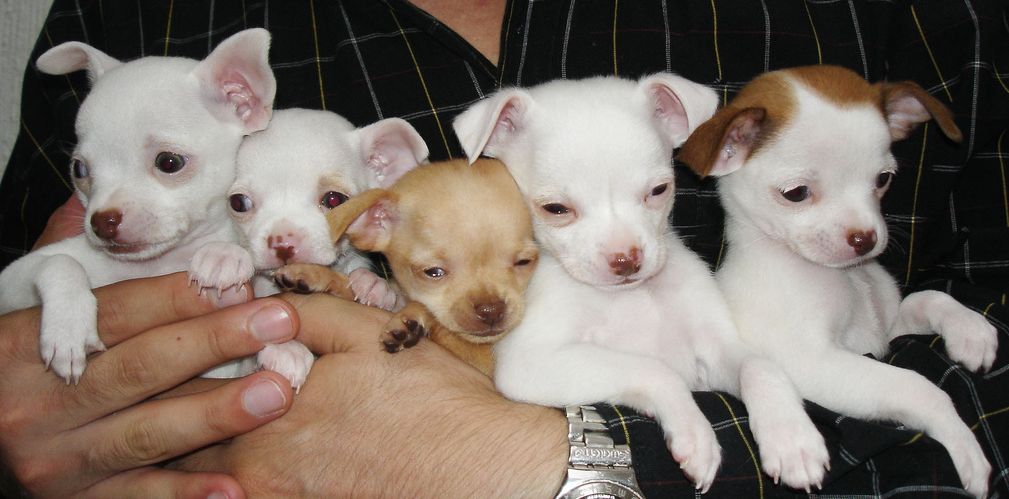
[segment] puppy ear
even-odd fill
[[[693,132],[680,149],[676,158],[686,164],[701,177],[709,175],[723,176],[738,170],[756,148],[762,131],[766,125],[766,112],[764,108],[754,107],[741,109],[731,107],[723,109]]]
[[[426,143],[410,124],[399,118],[389,118],[372,124],[358,130],[362,159],[371,175],[370,186],[386,188],[392,185],[404,174],[426,161],[429,153]]]
[[[54,75],[60,75],[86,69],[89,78],[92,83],[100,77],[107,71],[122,64],[120,61],[89,45],[79,42],[66,42],[48,50],[39,57],[36,63],[37,68],[44,73]]]
[[[525,127],[528,114],[533,102],[531,97],[526,91],[518,89],[507,89],[499,91],[472,105],[453,120],[453,127],[471,165],[482,154],[491,157],[497,157],[500,153]]]
[[[199,79],[212,112],[222,120],[230,122],[238,121],[246,134],[265,129],[270,119],[276,90],[276,82],[268,61],[270,34],[263,28],[253,28],[236,33],[223,41],[193,70],[193,74]]]
[[[644,94],[653,112],[652,118],[667,142],[670,152],[681,145],[694,130],[713,115],[719,104],[718,96],[714,91],[707,87],[671,73],[660,73],[640,79],[638,83],[639,92]]]
[[[382,189],[370,189],[352,197],[344,203],[325,214],[334,246],[345,233],[353,246],[364,251],[383,251],[388,242],[392,225],[398,220],[393,193]]]
[[[885,114],[890,130],[892,141],[904,140],[918,124],[934,118],[945,135],[956,143],[962,142],[962,133],[956,125],[951,111],[944,105],[929,94],[916,83],[911,81],[901,81],[901,82],[877,84],[882,96]]]

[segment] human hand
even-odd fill
[[[108,350],[92,358],[78,386],[69,386],[44,368],[38,350],[39,307],[0,315],[0,473],[0,496],[15,496],[13,480],[34,497],[208,497],[216,491],[231,499],[245,497],[234,478],[214,473],[186,473],[150,466],[249,430],[277,418],[288,409],[293,398],[289,383],[276,373],[260,372],[206,391],[156,400],[147,400],[224,361],[253,354],[264,346],[263,338],[276,343],[292,339],[299,323],[292,306],[274,297],[244,303],[252,297],[248,288],[240,294],[196,294],[183,272],[167,276],[123,282],[94,290],[98,301],[99,333]]]
[[[82,233],[84,229],[84,222],[85,210],[77,194],[71,194],[70,198],[53,213],[48,220],[45,228],[33,246],[33,250],[41,247]]]
[[[407,351],[388,355],[378,341],[389,313],[322,294],[309,295],[284,295],[297,309],[302,326],[297,339],[317,353],[330,354],[319,357],[291,410],[282,418],[220,445],[210,447],[175,464],[182,469],[220,471],[236,477],[250,496],[371,497],[550,497],[559,489],[567,464],[566,420],[559,410],[511,402],[498,395],[489,379],[428,340]]]

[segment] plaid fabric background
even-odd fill
[[[120,59],[165,54],[201,58],[227,36],[246,27],[265,26],[274,35],[270,58],[278,81],[277,106],[332,109],[359,125],[394,116],[405,118],[426,138],[434,160],[462,156],[450,126],[452,118],[469,104],[503,85],[531,85],[553,79],[613,74],[631,78],[657,71],[673,71],[717,89],[726,101],[754,75],[770,69],[818,63],[845,65],[873,81],[913,79],[953,109],[966,141],[957,147],[927,124],[893,148],[902,168],[884,202],[893,241],[882,259],[907,292],[927,288],[946,290],[998,326],[1002,347],[993,372],[977,377],[949,362],[937,337],[898,338],[887,361],[920,372],[949,392],[993,463],[992,498],[1009,495],[1009,381],[1006,295],[1009,281],[1009,200],[1006,175],[1009,114],[1009,25],[1005,0],[683,0],[512,0],[506,5],[500,63],[496,67],[435,20],[400,0],[323,1],[183,0],[116,1],[56,0],[31,60],[53,45],[69,40],[83,40]],[[88,88],[85,75],[50,76],[26,70],[20,135],[0,188],[0,267],[24,253],[41,231],[49,214],[70,195],[67,166],[74,141],[74,115]],[[932,440],[889,424],[857,421],[811,405],[808,410],[828,440],[833,467],[819,497],[965,497],[945,450]],[[734,398],[718,393],[698,393],[696,398],[716,429],[725,459],[708,497],[779,497],[805,494],[774,485],[760,472],[744,406]],[[616,439],[631,441],[640,482],[651,497],[695,496],[695,492],[670,457],[655,423],[625,408],[603,407]],[[712,180],[701,181],[677,165],[677,198],[672,222],[689,245],[716,267],[723,249],[722,214]]]

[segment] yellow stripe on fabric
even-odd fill
[[[618,8],[619,0],[614,0],[613,11],[612,34],[612,45],[613,67],[613,75],[618,77],[617,48],[617,30]]]
[[[625,438],[625,443],[630,447],[630,436],[629,431],[627,427],[625,418],[618,408],[618,407],[614,405],[610,407],[612,407],[618,416]]]
[[[992,302],[986,307],[982,313],[983,316],[987,318],[990,310],[995,304],[996,303]]]
[[[61,172],[50,159],[34,136],[29,130],[25,121],[21,118],[21,126],[36,148],[49,165],[52,170],[68,190],[72,192],[74,189],[63,177]]]
[[[971,431],[976,431],[982,421],[991,417],[1004,413],[1009,412],[1009,407],[1005,407],[986,413],[980,416],[979,421],[970,427]]]
[[[172,27],[172,22],[174,6],[174,0],[170,0],[169,4],[169,8],[167,18],[167,23],[165,37],[165,42],[163,54],[164,56],[168,56],[170,35]]]
[[[509,8],[508,14],[504,29],[504,39],[501,46],[501,52],[498,63],[500,65],[498,68],[498,87],[500,88],[503,83],[504,70],[508,53],[508,44],[512,21],[514,12],[515,2],[508,2],[511,4]]]
[[[1002,79],[999,73],[997,66],[993,63],[993,68],[995,76],[997,80],[1005,91],[1009,94],[1009,88],[1006,84]]]
[[[321,68],[320,52],[319,47],[317,25],[314,4],[314,0],[309,1],[314,45],[315,51],[315,63],[317,71],[317,76],[320,94],[321,110],[327,110],[324,88],[323,78]]]
[[[1006,170],[1002,150],[1002,139],[1005,134],[1005,130],[1002,131],[997,142],[997,155],[999,162],[1002,180],[1002,184],[1004,211],[1006,226],[1009,227],[1009,186],[1007,183]]]
[[[713,392],[718,396],[725,406],[730,415],[742,441],[748,452],[753,463],[758,483],[759,498],[763,499],[764,495],[764,486],[762,473],[760,467],[759,461],[738,420],[730,405],[720,392]]]
[[[723,77],[722,65],[720,58],[720,52],[718,42],[718,21],[715,0],[711,0],[711,5],[713,20],[713,46],[715,54],[717,70],[718,72],[717,81],[722,81]]]
[[[905,280],[904,284],[905,288],[909,283],[911,276],[911,272],[914,253],[914,242],[916,225],[915,220],[919,189],[922,176],[924,157],[927,143],[928,129],[929,123],[927,122],[923,125],[922,140],[922,145],[919,160],[912,206],[909,248],[908,249],[908,260]]]
[[[944,78],[926,38],[924,31],[921,25],[913,4],[910,8],[914,20],[920,36],[935,70],[946,94],[952,103],[953,98],[949,89],[947,86]]]
[[[394,11],[390,7],[390,12],[405,44],[415,68],[429,106],[432,112],[442,139],[445,150],[449,160],[454,159],[448,144],[447,138],[445,133],[438,113],[434,104],[417,60],[405,32],[402,27]]]
[[[803,4],[805,8],[809,22],[814,38],[817,50],[818,64],[823,64],[823,60],[821,44],[818,35],[815,25],[812,18],[811,12],[807,3],[803,0]]]

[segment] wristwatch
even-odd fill
[[[630,447],[625,444],[615,444],[609,434],[605,425],[605,420],[596,410],[594,406],[572,405],[565,408],[568,424],[569,455],[567,475],[555,499],[579,499],[583,498],[602,499],[612,498],[627,499],[643,499],[644,496],[637,483],[632,465]]]

